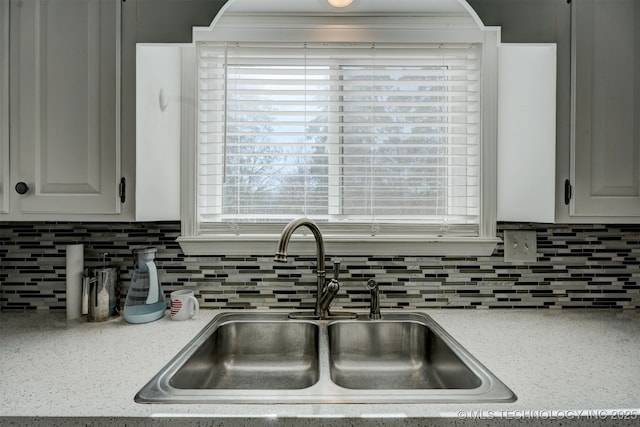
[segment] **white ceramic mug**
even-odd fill
[[[177,290],[170,293],[171,307],[170,311],[172,320],[185,320],[193,317],[197,315],[199,311],[199,305],[193,290]]]

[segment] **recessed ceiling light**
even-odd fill
[[[346,7],[352,4],[353,0],[327,0],[330,5],[334,7],[339,8]]]

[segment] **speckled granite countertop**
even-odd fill
[[[518,400],[512,403],[474,404],[411,404],[389,405],[337,404],[269,405],[210,405],[138,404],[133,401],[135,393],[213,318],[217,311],[202,310],[196,319],[176,323],[168,318],[142,325],[129,325],[120,318],[102,323],[68,321],[60,314],[0,313],[0,425],[195,425],[240,426],[262,425],[311,426],[371,425],[375,426],[474,425],[508,425],[517,420],[519,425],[559,424],[568,425],[640,425],[640,312],[501,310],[432,310],[427,313],[518,395]]]

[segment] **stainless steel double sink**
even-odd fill
[[[224,313],[217,316],[147,384],[135,396],[136,403],[383,403],[510,402],[516,400],[515,394],[488,370],[427,315],[420,313],[387,313],[379,320],[369,320],[365,314],[350,320],[313,320],[289,319],[286,313]]]

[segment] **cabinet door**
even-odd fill
[[[11,36],[10,40],[11,108],[12,184],[21,181],[29,186],[28,192],[16,198],[21,213],[59,213],[80,214],[117,213],[121,210],[118,189],[120,178],[119,79],[120,57],[120,2],[111,0],[11,0],[10,5]]]
[[[572,179],[575,194],[570,205],[570,214],[576,216],[624,217],[631,221],[640,219],[640,3],[636,0],[582,0],[573,2],[573,59],[574,81],[573,93],[574,133],[572,137]]]

